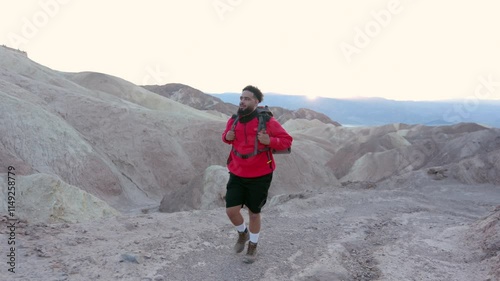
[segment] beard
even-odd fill
[[[244,116],[249,114],[253,112],[254,110],[254,108],[248,107],[244,109],[240,108],[238,108],[238,110],[237,114],[241,116]]]

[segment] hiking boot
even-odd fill
[[[253,263],[256,259],[257,251],[257,243],[249,242],[248,245],[247,252],[244,258],[244,262],[249,264]]]
[[[234,246],[234,251],[237,253],[239,253],[243,251],[245,246],[245,244],[249,239],[249,234],[248,229],[244,231],[246,232],[238,232],[238,239],[235,245]]]

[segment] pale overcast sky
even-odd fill
[[[339,98],[354,97],[381,97],[398,100],[426,100],[478,98],[485,99],[500,99],[500,0],[369,0],[361,1],[309,0],[111,0],[0,0],[0,43],[26,51],[31,59],[52,69],[71,72],[94,71],[114,75],[139,85],[150,84],[183,83],[208,93],[239,92],[248,84],[254,84],[266,92]]]

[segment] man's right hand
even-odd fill
[[[227,132],[225,138],[228,141],[233,141],[235,138],[235,132],[231,130]]]

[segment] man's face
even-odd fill
[[[240,102],[238,112],[239,115],[246,115],[254,111],[258,105],[259,102],[252,92],[248,91],[243,91],[241,96],[240,97]]]

